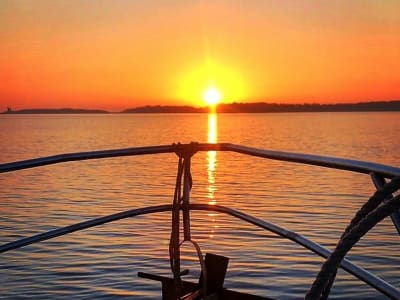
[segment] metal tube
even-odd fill
[[[205,143],[201,144],[181,144],[180,147],[194,147],[198,151],[228,151],[276,160],[307,164],[336,169],[345,170],[360,173],[369,174],[373,172],[385,178],[391,178],[395,176],[400,176],[400,168],[369,162],[340,158],[279,151],[265,150],[249,147],[226,143],[220,143],[214,144]],[[110,157],[128,156],[152,154],[167,153],[175,152],[175,145],[162,145],[160,146],[155,146],[132,148],[84,152],[62,154],[40,158],[1,164],[0,165],[0,173],[64,162],[81,160],[96,159]]]
[[[0,173],[8,172],[13,171],[31,168],[59,163],[73,161],[96,159],[116,157],[142,155],[151,154],[172,153],[175,149],[173,145],[163,145],[159,146],[155,146],[119,149],[105,150],[84,152],[68,153],[45,157],[26,160],[0,164]]]
[[[0,253],[23,247],[24,246],[49,239],[76,231],[81,230],[99,225],[126,218],[144,214],[169,211],[172,209],[172,205],[161,205],[150,207],[135,209],[95,219],[72,225],[40,234],[0,246]],[[190,210],[199,210],[214,211],[228,214],[232,216],[274,233],[282,237],[286,238],[323,257],[326,258],[330,255],[331,251],[316,243],[309,240],[303,236],[279,226],[244,213],[224,206],[204,204],[190,204]],[[373,274],[345,259],[341,262],[341,267],[348,272],[376,289],[392,299],[400,299],[400,291],[393,286]]]
[[[265,150],[243,146],[230,144],[222,145],[222,148],[239,153],[276,160],[300,163],[313,165],[330,168],[350,171],[360,173],[368,174],[374,172],[386,178],[390,178],[400,175],[400,168],[369,162],[360,161],[356,160],[324,156],[305,154],[288,152]]]
[[[173,205],[160,205],[156,206],[134,209],[114,214],[90,220],[68,226],[32,236],[18,240],[14,242],[8,243],[0,246],[0,253],[6,252],[15,249],[23,247],[28,245],[64,235],[74,232],[118,220],[139,215],[147,214],[157,212],[170,211]]]
[[[182,211],[183,226],[184,240],[187,241],[191,239],[190,220],[190,213],[189,209],[190,199],[190,191],[192,186],[191,169],[191,157],[188,157],[184,159],[184,167],[183,188]]]
[[[371,178],[377,190],[381,188],[385,185],[386,182],[384,178],[372,172],[370,175],[371,175]],[[393,223],[396,228],[399,235],[400,235],[400,214],[399,210],[397,210],[390,216]],[[392,194],[391,196],[388,197],[388,200],[393,198]]]
[[[247,222],[274,233],[282,237],[286,238],[323,257],[327,258],[332,252],[319,244],[307,239],[303,236],[279,226],[244,213],[227,207],[214,205],[200,204],[191,204],[191,210],[212,210],[225,213]],[[400,299],[400,291],[390,284],[380,278],[360,267],[354,264],[347,259],[343,259],[340,266],[345,270],[356,277],[392,299]]]

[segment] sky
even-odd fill
[[[181,1],[175,0],[142,1],[138,0],[0,0],[0,110],[50,107],[96,108],[114,111],[145,105],[181,105],[204,106],[203,92],[211,87],[219,91],[223,102],[329,103],[347,102],[351,103],[376,100],[400,100],[400,0],[311,1],[301,0],[226,0]]]

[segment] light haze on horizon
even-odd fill
[[[372,0],[340,1],[260,1],[211,1],[138,1],[118,0],[114,1],[18,0],[2,0],[0,6],[0,111],[9,106],[15,109],[49,107],[99,108],[114,111],[144,105],[184,105],[203,106],[201,95],[208,86],[216,87],[221,93],[223,102],[239,101],[243,102],[258,101],[296,103],[312,102],[329,103],[400,99],[400,1],[393,0],[379,1]]]

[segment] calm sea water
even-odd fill
[[[269,149],[311,153],[367,160],[400,166],[400,141],[398,137],[400,126],[400,113],[295,113],[283,114],[165,115],[0,115],[0,163],[69,152],[188,142],[228,142]],[[96,298],[129,297],[135,299],[161,299],[160,284],[136,277],[138,271],[169,275],[168,250],[170,223],[168,213],[159,213],[120,221],[75,233],[0,255],[0,297],[4,299],[25,298]],[[197,153],[193,160],[193,178],[192,203],[215,203],[235,208],[295,231],[331,249],[351,217],[374,190],[369,176],[296,164],[271,161],[229,153]],[[0,178],[0,244],[6,242],[89,219],[129,209],[152,205],[171,203],[175,180],[177,157],[171,154],[74,162],[2,174]],[[297,245],[222,214],[202,212],[192,212],[192,234],[204,251],[229,256],[230,262],[226,286],[237,290],[284,299],[297,299],[303,297],[323,261]],[[349,255],[351,260],[400,288],[400,240],[390,220],[384,220],[362,239]],[[384,298],[370,288],[341,270],[332,291],[332,298],[373,299]],[[196,279],[199,272],[195,254],[189,246],[185,246],[183,266],[191,269],[190,278]]]

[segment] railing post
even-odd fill
[[[183,185],[182,208],[184,237],[184,241],[188,241],[191,239],[190,222],[190,213],[189,209],[190,201],[190,192],[192,187],[191,166],[191,156],[189,156],[184,159],[184,172]]]
[[[182,284],[181,275],[187,274],[187,270],[181,271],[180,268],[180,247],[183,242],[187,241],[191,241],[194,245],[198,247],[196,243],[191,240],[190,223],[190,192],[192,187],[191,166],[191,158],[197,151],[198,143],[182,144],[178,143],[173,145],[175,152],[179,158],[178,167],[172,212],[172,223],[171,238],[169,247],[171,267],[172,272],[174,276],[175,290],[176,295],[181,296],[182,290]],[[179,238],[180,232],[180,212],[182,209],[183,236],[184,235],[182,243]],[[202,263],[203,260],[202,254],[199,258]],[[200,248],[196,248],[201,255]]]
[[[373,182],[377,190],[383,187],[385,184],[386,183],[385,178],[373,172],[370,175]],[[400,214],[399,210],[397,210],[391,215],[391,219],[393,223],[396,228],[399,235],[400,235]],[[394,197],[391,194],[385,201],[390,199]]]

